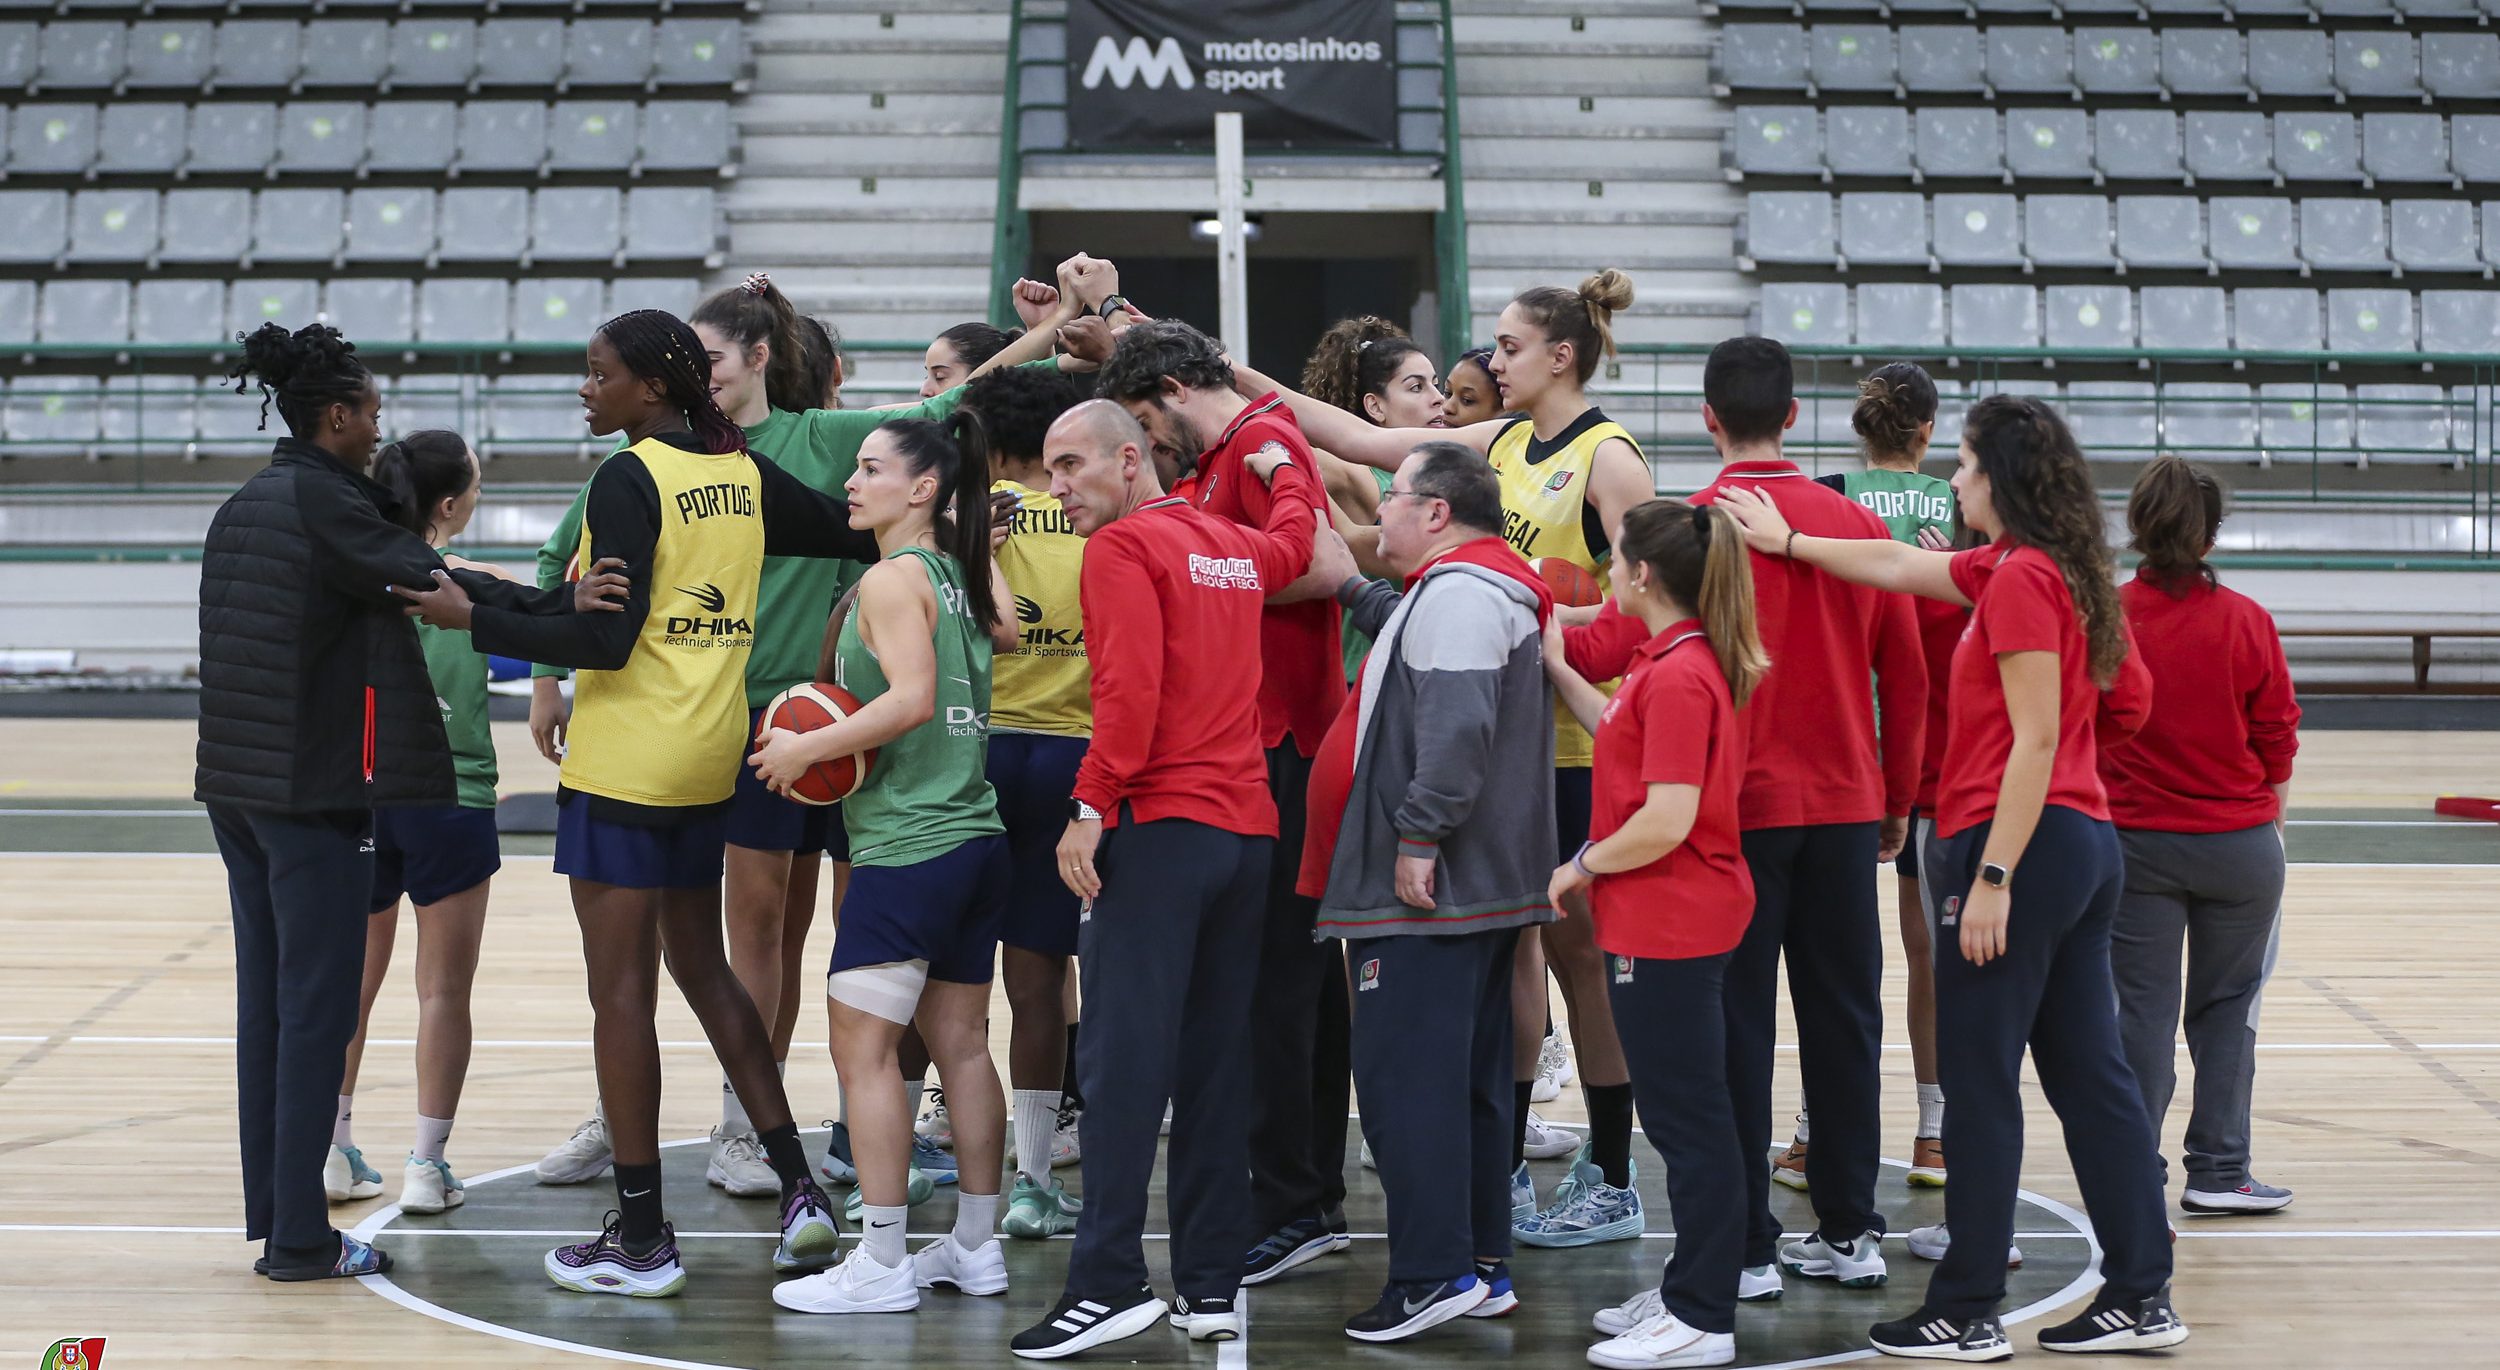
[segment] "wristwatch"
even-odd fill
[[[2010,869],[2003,865],[1991,862],[1983,864],[1978,877],[1980,881],[1995,888],[2004,889],[2009,885],[2011,873]]]
[[[1100,812],[1079,799],[1072,797],[1069,803],[1069,818],[1071,822],[1099,822],[1102,817]]]
[[[1108,322],[1126,303],[1125,295],[1113,294],[1104,299],[1095,312],[1098,316]]]

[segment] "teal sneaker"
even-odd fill
[[[405,1163],[400,1207],[403,1212],[413,1214],[438,1214],[465,1203],[464,1186],[444,1161],[427,1160],[410,1153]]]
[[[928,1201],[934,1195],[935,1183],[915,1164],[909,1171],[907,1183],[907,1206],[916,1207]],[[855,1186],[844,1199],[844,1218],[854,1224],[859,1223],[864,1205],[860,1190]]]
[[[1587,1159],[1590,1149],[1583,1145],[1568,1176],[1558,1187],[1551,1205],[1523,1220],[1514,1220],[1514,1238],[1522,1244],[1543,1247],[1573,1247],[1626,1239],[1637,1239],[1645,1229],[1645,1214],[1636,1188],[1629,1186],[1619,1188],[1605,1183],[1600,1168]],[[1626,1178],[1636,1180],[1636,1171]]]
[[[323,1168],[323,1182],[329,1202],[335,1204],[373,1198],[382,1195],[384,1188],[382,1175],[367,1163],[357,1147],[332,1145]]]
[[[1039,1239],[1074,1233],[1083,1202],[1067,1194],[1063,1181],[1054,1177],[1046,1188],[1035,1184],[1030,1177],[1018,1174],[1002,1226],[1007,1235],[1018,1238]]]
[[[1535,1186],[1524,1160],[1515,1170],[1510,1180],[1512,1217],[1515,1233],[1521,1223],[1534,1217],[1537,1211]]]

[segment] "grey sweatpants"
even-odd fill
[[[2176,1086],[2175,1043],[2183,1021],[2195,1078],[2183,1160],[2190,1189],[2226,1192],[2248,1181],[2255,1046],[2262,990],[2275,962],[2286,858],[2279,832],[2268,824],[2234,832],[2200,835],[2119,829],[2126,879],[2113,930],[2111,956],[2123,1046],[2158,1139]],[[2185,951],[2184,1004],[2181,963]]]

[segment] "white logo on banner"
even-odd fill
[[[1148,89],[1161,89],[1168,78],[1178,89],[1193,89],[1198,82],[1177,39],[1167,36],[1151,48],[1143,37],[1131,37],[1123,47],[1106,35],[1099,38],[1080,82],[1086,90],[1098,88],[1107,73],[1115,87],[1126,91],[1141,74]]]

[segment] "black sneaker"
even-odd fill
[[[1454,1281],[1392,1282],[1385,1287],[1379,1303],[1347,1320],[1345,1328],[1348,1337],[1368,1342],[1390,1342],[1405,1339],[1440,1323],[1461,1317],[1486,1302],[1488,1285],[1472,1271]]]
[[[1305,1217],[1290,1222],[1261,1242],[1248,1253],[1241,1282],[1245,1287],[1260,1284],[1319,1257],[1350,1246],[1350,1238],[1332,1230],[1325,1218]]]
[[[2141,1300],[2113,1297],[2105,1289],[2081,1315],[2039,1333],[2039,1344],[2046,1350],[2075,1353],[2140,1352],[2174,1347],[2189,1339],[2189,1327],[2174,1313],[2167,1288]]]
[[[1229,1298],[1207,1298],[1191,1299],[1177,1295],[1172,1299],[1169,1323],[1175,1330],[1184,1330],[1192,1341],[1237,1341],[1243,1334],[1243,1318],[1234,1300]]]
[[[1973,1362],[1995,1362],[2012,1358],[2011,1346],[2001,1321],[1992,1314],[1960,1319],[1923,1307],[1908,1317],[1875,1325],[1869,1332],[1870,1344],[1878,1351],[1892,1356]]]
[[[1068,1292],[1045,1319],[1011,1338],[1010,1349],[1015,1356],[1028,1359],[1055,1359],[1078,1354],[1097,1346],[1130,1337],[1146,1330],[1166,1312],[1166,1305],[1143,1284],[1130,1291],[1098,1300]]]

